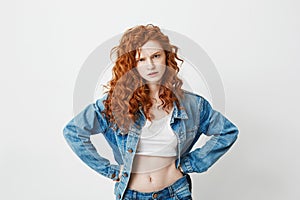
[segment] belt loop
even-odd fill
[[[132,195],[134,200],[138,199],[137,198],[137,192],[135,191],[133,191],[133,195]]]

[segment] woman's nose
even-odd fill
[[[155,68],[155,64],[154,63],[150,58],[147,63],[147,68],[150,69],[150,70]]]

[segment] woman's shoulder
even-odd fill
[[[95,104],[97,104],[95,105],[101,109],[104,109],[104,101],[107,100],[108,96],[108,93],[105,93],[97,99],[96,100]]]
[[[189,91],[182,89],[184,96],[184,101],[195,101],[200,102],[198,101],[206,100],[205,97],[202,96],[202,95]]]

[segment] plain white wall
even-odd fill
[[[113,184],[110,180],[100,176],[80,161],[67,145],[62,135],[62,128],[73,116],[73,92],[76,79],[82,65],[91,52],[103,42],[137,24],[153,23],[166,29],[175,31],[192,39],[202,47],[213,61],[222,79],[226,97],[226,116],[234,122],[240,129],[239,139],[230,151],[204,174],[193,174],[194,199],[207,199],[246,200],[250,199],[295,200],[300,198],[299,186],[300,176],[298,170],[300,166],[299,155],[299,89],[300,81],[299,76],[300,29],[299,2],[294,0],[278,1],[265,0],[194,1],[87,1],[59,1],[17,0],[1,2],[0,10],[1,32],[0,42],[1,60],[1,117],[0,164],[1,168],[0,175],[1,199],[28,199],[32,200],[69,199],[113,199]]]

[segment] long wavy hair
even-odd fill
[[[178,48],[170,43],[169,38],[161,32],[160,28],[151,24],[145,26],[143,25],[136,26],[129,29],[121,37],[119,45],[111,49],[111,59],[114,55],[116,60],[115,60],[112,72],[112,78],[105,87],[107,90],[108,96],[104,103],[105,108],[103,112],[108,118],[110,123],[113,128],[121,128],[124,133],[126,134],[129,128],[137,119],[139,115],[137,114],[140,108],[144,113],[146,118],[151,121],[153,117],[150,112],[150,109],[153,105],[153,100],[150,96],[150,91],[146,82],[139,74],[136,68],[137,64],[136,59],[136,55],[140,49],[147,41],[152,40],[159,42],[166,55],[166,70],[160,82],[159,95],[159,99],[163,102],[160,106],[164,111],[168,112],[173,105],[173,101],[180,108],[179,98],[183,98],[183,92],[181,88],[183,83],[181,79],[177,76],[179,69],[176,59],[182,62],[184,61],[177,56]]]

